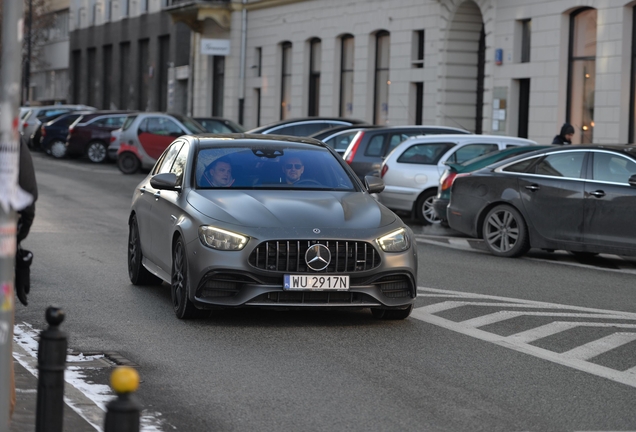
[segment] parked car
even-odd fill
[[[456,128],[441,126],[425,126],[417,125],[415,126],[400,126],[384,127],[373,129],[359,131],[352,139],[344,155],[344,159],[352,168],[361,179],[369,175],[380,176],[380,170],[383,159],[396,147],[405,140],[413,136],[435,134],[468,134],[471,132]]]
[[[224,307],[313,308],[370,308],[374,318],[404,319],[411,314],[417,291],[417,254],[412,232],[395,214],[379,204],[370,194],[382,191],[382,179],[370,177],[364,187],[341,158],[320,141],[304,138],[256,135],[229,134],[222,137],[202,136],[184,136],[174,141],[162,155],[148,176],[135,188],[129,220],[128,274],[133,285],[158,284],[164,281],[170,284],[173,310],[179,319],[194,317],[200,310]],[[301,165],[302,177],[293,184],[271,182],[272,169],[281,174],[286,165]],[[215,177],[220,164],[225,186],[211,186],[207,176]],[[228,182],[228,167],[234,182]]]
[[[38,148],[56,158],[62,158],[66,153],[66,141],[70,125],[82,115],[94,111],[73,111],[65,113],[57,114],[53,116],[44,118],[38,132],[34,134],[32,139],[34,148]]]
[[[31,137],[36,129],[41,126],[41,119],[55,114],[80,110],[97,110],[93,107],[84,105],[61,105],[33,106],[23,113],[23,117],[21,121],[21,129],[22,137],[31,148],[32,146]]]
[[[198,122],[207,132],[212,133],[240,133],[245,131],[244,127],[228,119],[223,118],[219,117],[195,117],[194,120]]]
[[[283,120],[253,129],[245,132],[249,134],[272,134],[305,137],[309,136],[323,130],[345,125],[357,124],[362,125],[367,123],[361,120],[333,117],[308,117],[306,118],[299,118]]]
[[[447,163],[460,163],[484,154],[513,146],[525,146],[537,144],[536,142],[522,138],[493,135],[434,135],[410,138],[397,146],[386,158],[382,164],[381,175],[385,182],[385,190],[377,199],[392,210],[409,212],[425,225],[441,222],[433,210],[433,201],[437,193],[439,181]]]
[[[30,138],[31,146],[30,151],[42,151],[44,150],[41,145],[42,139],[42,134],[43,126],[48,123],[53,121],[63,116],[73,113],[73,111],[66,113],[57,113],[40,119],[41,126],[35,129]]]
[[[433,200],[433,208],[437,217],[439,218],[442,224],[447,225],[447,217],[446,212],[450,197],[452,183],[457,176],[474,171],[503,160],[508,159],[526,153],[542,150],[551,147],[547,145],[533,145],[531,146],[512,146],[505,149],[484,154],[484,155],[459,163],[446,163],[446,168],[440,178],[437,191],[437,195]]]
[[[158,112],[154,113],[145,112],[128,115],[122,127],[117,141],[120,145],[117,151],[117,165],[124,174],[131,174],[136,172],[141,168],[148,169],[152,168],[159,157],[175,138],[188,134],[205,134],[206,132],[200,124],[191,118],[178,114],[162,113]]]
[[[91,162],[96,163],[102,163],[109,159],[107,150],[110,143],[111,131],[121,128],[125,120],[133,111],[97,111],[90,114],[85,114],[81,116],[69,127],[69,131],[66,142],[66,155],[71,156],[79,156],[86,155]]]
[[[309,137],[322,141],[334,149],[339,154],[343,156],[350,143],[359,131],[378,128],[383,126],[373,125],[364,125],[355,124],[351,125],[345,125],[327,129],[316,133]]]
[[[636,214],[636,146],[599,145],[573,146],[558,146],[529,155],[524,155],[498,163],[455,179],[447,214],[450,227],[473,237],[483,238],[488,249],[497,256],[516,257],[524,254],[531,248],[554,250],[558,249],[586,255],[605,253],[635,256],[636,252],[636,226],[628,215]]]

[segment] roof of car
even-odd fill
[[[196,140],[202,146],[225,144],[229,141],[244,142],[248,142],[252,143],[257,141],[265,143],[269,145],[274,145],[278,144],[282,145],[290,143],[307,144],[323,147],[328,147],[322,142],[312,138],[281,135],[269,135],[242,133],[234,133],[230,134],[206,134],[188,135],[192,140]]]
[[[346,118],[338,117],[304,117],[302,118],[295,118],[277,121],[266,125],[260,126],[249,131],[251,133],[259,133],[256,131],[261,131],[269,129],[275,127],[290,124],[309,121],[335,121],[346,122],[352,124],[367,124],[364,120]]]
[[[504,140],[533,143],[538,144],[534,141],[529,139],[517,137],[500,135],[467,134],[437,134],[435,135],[426,135],[414,136],[409,138],[405,141],[422,140],[429,141],[433,140],[437,140],[445,138],[450,139],[490,139],[499,141]]]
[[[353,124],[351,125],[344,125],[326,129],[315,133],[309,136],[310,137],[318,139],[321,139],[328,136],[342,132],[361,129],[375,129],[383,127],[378,125]]]

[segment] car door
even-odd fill
[[[539,235],[551,241],[583,242],[584,178],[584,162],[586,158],[587,152],[573,150],[548,154],[544,157],[540,157],[529,173],[520,175],[518,181],[519,191],[528,226],[533,228]]]
[[[157,159],[175,138],[185,134],[181,127],[173,120],[167,117],[151,116],[141,121],[137,132],[139,143],[147,154],[153,159]]]
[[[591,164],[592,168],[585,186],[584,240],[586,244],[590,244],[615,248],[636,249],[636,226],[628,215],[636,215],[636,187],[629,185],[628,180],[631,176],[636,175],[636,161],[621,154],[603,151],[594,151],[591,155]]]
[[[172,244],[172,235],[174,232],[174,227],[181,213],[178,203],[180,195],[180,191],[163,190],[158,190],[153,194],[154,198],[151,210],[153,223],[151,228],[153,232],[152,241],[152,245],[156,260],[155,263],[164,271],[169,274],[171,270]],[[170,172],[176,174],[179,186],[182,185],[184,172],[189,151],[189,143],[180,140],[176,142],[171,146],[166,158],[166,163],[162,165],[160,172]]]
[[[142,246],[146,245],[147,249],[142,247],[142,251],[146,257],[159,266],[158,259],[153,242],[155,236],[164,234],[159,230],[160,224],[158,220],[158,216],[155,212],[155,204],[159,199],[164,191],[158,190],[152,187],[148,177],[146,181],[141,185],[140,190],[141,195],[138,201],[137,210],[140,235]],[[169,172],[181,146],[182,142],[178,141],[163,154],[151,172],[151,176],[161,173]]]

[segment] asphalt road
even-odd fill
[[[124,176],[112,165],[93,165],[81,160],[56,160],[37,153],[34,157],[40,194],[35,223],[24,246],[34,252],[30,306],[16,305],[16,324],[44,329],[44,309],[52,303],[63,307],[68,317],[61,327],[69,334],[69,347],[74,353],[114,352],[138,367],[142,382],[137,395],[148,417],[164,431],[332,431],[337,430],[390,431],[636,430],[636,371],[636,330],[635,273],[629,268],[623,272],[620,258],[602,258],[590,263],[577,263],[537,252],[523,259],[501,259],[468,247],[441,244],[438,238],[453,237],[453,231],[415,226],[418,233],[420,294],[413,317],[401,322],[375,321],[368,311],[340,312],[305,311],[227,310],[202,320],[180,321],[172,314],[169,286],[135,288],[128,280],[126,260],[128,211],[134,187],[144,175]],[[83,371],[89,384],[107,384],[111,367],[97,367]]]

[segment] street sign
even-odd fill
[[[226,39],[215,39],[201,38],[201,54],[205,55],[222,56],[228,56],[230,53],[230,40]]]

